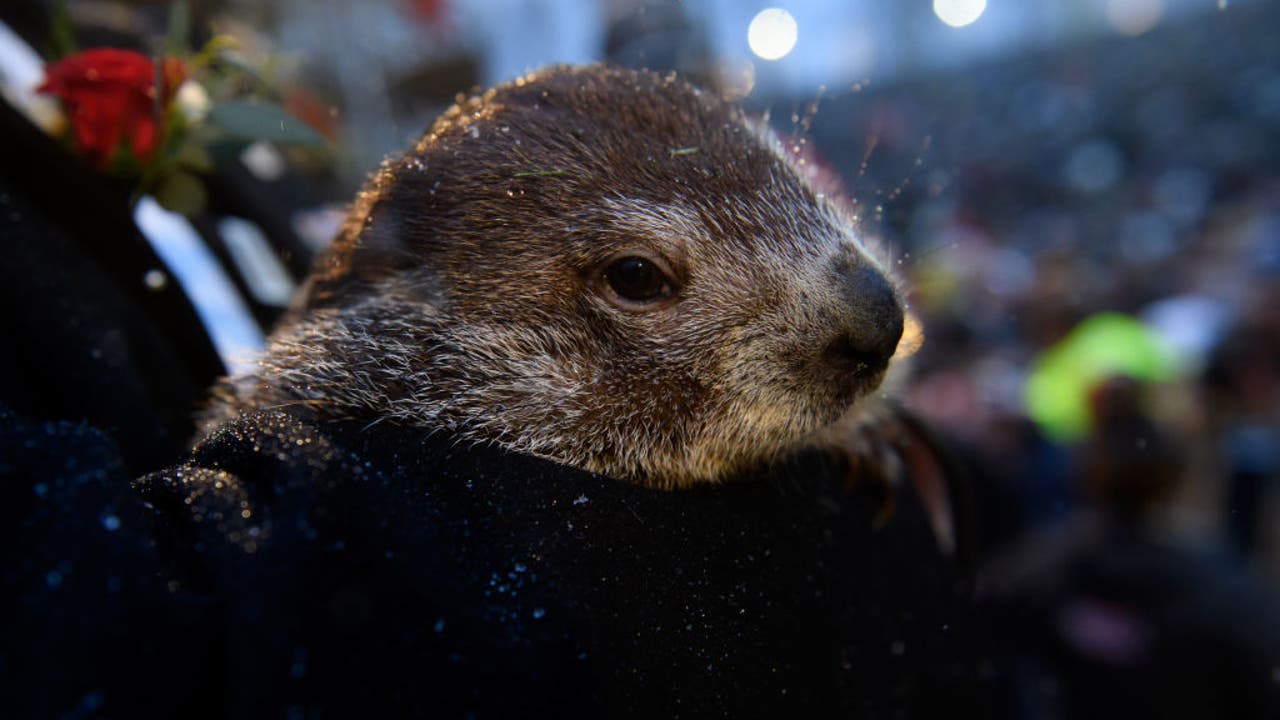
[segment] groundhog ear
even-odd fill
[[[372,282],[420,266],[422,261],[411,251],[409,240],[411,233],[412,218],[406,216],[404,203],[390,201],[381,195],[363,217],[353,213],[343,234],[352,238],[348,272],[353,278],[366,282]]]
[[[308,306],[340,303],[342,299],[374,288],[383,280],[421,267],[422,262],[416,262],[406,240],[406,219],[377,191],[367,190],[359,196],[338,237],[317,259],[305,301]]]

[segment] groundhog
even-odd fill
[[[878,387],[903,332],[902,294],[839,205],[816,189],[765,125],[724,100],[670,75],[594,66],[551,68],[460,101],[435,122],[412,151],[383,165],[359,196],[339,237],[319,262],[293,317],[274,333],[255,372],[225,382],[213,417],[226,418],[249,408],[282,408],[311,420],[392,422],[485,442],[643,485],[668,488],[722,481],[818,436]]]

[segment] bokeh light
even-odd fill
[[[944,23],[953,27],[963,27],[973,23],[982,15],[986,7],[986,0],[934,0],[933,5],[934,14]]]
[[[798,36],[798,29],[796,21],[788,11],[780,8],[769,8],[758,13],[751,21],[748,28],[748,44],[754,54],[764,60],[778,60],[790,53],[796,43]]]
[[[1106,14],[1108,21],[1116,31],[1128,36],[1136,36],[1144,34],[1153,28],[1159,21],[1163,15],[1165,9],[1163,0],[1109,0],[1106,6]]]

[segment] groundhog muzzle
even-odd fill
[[[664,488],[725,479],[807,440],[845,415],[879,384],[904,330],[900,294],[838,205],[815,189],[767,128],[727,102],[671,76],[595,66],[548,69],[459,102],[439,118],[411,152],[384,165],[359,196],[339,238],[322,258],[294,317],[275,332],[256,373],[227,381],[219,414],[260,407],[282,407],[313,420],[337,419],[400,423],[498,445],[623,479]]]

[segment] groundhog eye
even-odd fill
[[[633,302],[646,303],[658,301],[669,297],[673,292],[671,284],[660,268],[653,262],[644,258],[633,256],[617,259],[606,269],[604,276],[612,290],[622,299]]]

